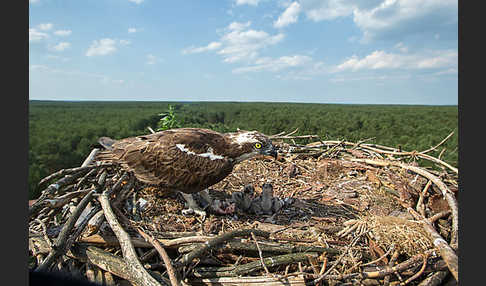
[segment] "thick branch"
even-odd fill
[[[435,273],[434,273],[427,278],[422,281],[418,286],[436,286],[440,285],[449,272],[445,271],[439,271]]]
[[[265,257],[266,256],[304,252],[311,252],[326,253],[330,256],[336,255],[341,252],[337,249],[333,248],[329,248],[317,246],[296,245],[286,244],[268,244],[260,241],[259,246]],[[250,255],[254,256],[258,255],[258,250],[255,244],[251,244],[246,242],[242,242],[237,240],[232,240],[218,248],[218,251],[223,252],[238,253],[242,253],[246,255]],[[180,247],[178,252],[189,252],[202,246],[192,244],[184,247]]]
[[[82,261],[88,261],[93,264],[100,268],[126,280],[131,281],[132,278],[131,273],[132,266],[124,259],[118,256],[114,255],[99,248],[98,247],[81,245],[75,245],[68,254],[68,255],[73,257]],[[158,282],[166,284],[166,283],[162,277],[156,273],[151,271],[150,273]]]
[[[85,195],[91,191],[90,189],[84,189],[86,190],[82,190],[71,192],[70,192],[62,196],[58,197],[54,199],[46,199],[45,202],[52,208],[59,208],[70,202],[73,198],[79,197]]]
[[[101,245],[106,247],[119,246],[120,244],[116,237],[112,236],[100,236],[99,234],[96,234],[86,237],[79,238],[79,242]],[[139,238],[135,238],[131,237],[131,243],[135,246],[133,247],[144,248],[152,248],[153,246],[149,243]]]
[[[225,233],[210,240],[205,243],[205,245],[191,252],[183,257],[182,261],[182,265],[185,266],[187,265],[194,259],[202,256],[206,251],[235,237],[246,236],[250,235],[250,233],[254,233],[256,235],[268,238],[270,234],[264,231],[253,229],[245,229],[241,230],[237,230],[227,233]]]
[[[221,277],[228,277],[244,275],[263,269],[263,266],[261,260],[260,260],[233,267],[201,267],[195,268],[192,276],[200,278]],[[295,253],[276,256],[264,258],[263,261],[266,266],[270,268],[275,267],[281,265],[285,265],[300,262],[307,261],[309,257],[314,258],[318,257],[319,254],[312,252],[307,253]]]
[[[209,278],[198,278],[188,279],[189,285],[214,285],[225,286],[244,285],[248,286],[255,285],[280,286],[305,286],[305,281],[303,275],[288,277],[283,278],[273,277],[231,277]]]
[[[96,156],[100,149],[96,148],[94,148],[90,153],[86,159],[84,161],[81,166],[82,167],[84,167],[90,165],[94,160]]]
[[[408,211],[417,219],[421,221],[425,230],[430,236],[433,243],[439,250],[450,271],[456,280],[458,282],[458,258],[455,252],[449,245],[435,229],[430,221],[422,217],[416,212],[412,208],[408,208]]]
[[[119,240],[123,255],[125,261],[127,261],[129,266],[127,270],[127,275],[130,276],[128,280],[133,284],[140,286],[160,286],[160,283],[147,273],[147,272],[138,259],[135,249],[133,245],[130,240],[130,236],[125,231],[117,220],[115,215],[110,205],[108,195],[109,190],[107,188],[102,194],[99,198],[106,218],[112,229]]]

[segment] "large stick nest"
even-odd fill
[[[226,215],[209,214],[204,220],[197,216],[183,216],[184,201],[180,195],[140,183],[116,165],[90,163],[89,156],[82,167],[62,170],[42,180],[40,186],[47,186],[40,197],[29,208],[29,242],[30,268],[40,271],[57,270],[108,285],[183,285],[246,285],[251,284],[332,285],[340,283],[374,285],[388,284],[436,285],[457,279],[457,169],[440,160],[427,154],[440,146],[449,136],[438,145],[422,152],[406,152],[393,148],[360,142],[320,141],[305,145],[296,144],[294,140],[312,135],[297,136],[276,134],[273,139],[279,150],[279,159],[257,158],[238,164],[230,176],[209,189],[210,196],[227,201],[232,193],[241,191],[246,185],[253,185],[257,194],[265,182],[273,185],[275,197],[291,202],[272,215],[257,215],[240,211]],[[418,166],[419,159],[431,161],[436,165],[433,169]]]

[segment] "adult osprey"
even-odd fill
[[[106,137],[101,137],[98,142],[107,149],[100,152],[97,159],[119,163],[124,169],[133,173],[137,179],[143,182],[182,192],[184,197],[188,202],[190,208],[196,208],[191,197],[183,194],[197,193],[217,183],[230,174],[236,164],[258,155],[268,155],[276,157],[277,153],[269,138],[260,132],[254,131],[240,131],[222,134],[208,129],[192,128],[181,128],[168,130],[146,135],[116,140]]]

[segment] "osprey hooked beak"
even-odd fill
[[[277,159],[278,153],[274,146],[270,143],[265,148],[261,149],[260,153],[263,155],[268,155],[274,157],[276,159]]]

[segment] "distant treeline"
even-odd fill
[[[309,134],[317,134],[324,140],[346,140],[355,142],[364,139],[374,137],[369,143],[373,143],[401,148],[407,151],[422,151],[438,143],[451,132],[455,131],[455,135],[431,155],[437,156],[444,146],[446,149],[441,158],[450,164],[458,167],[458,106],[365,105],[310,104],[296,103],[252,103],[210,102],[81,102],[29,101],[29,199],[37,197],[41,190],[36,186],[40,179],[60,169],[79,166],[95,145],[99,136],[107,136],[117,139],[149,133],[147,126],[156,129],[161,113],[168,109],[169,104],[175,107],[176,120],[183,127],[201,127],[223,132],[234,131],[238,128],[245,130],[258,130],[267,134],[274,134],[284,131],[290,132],[298,127],[300,135]]]

